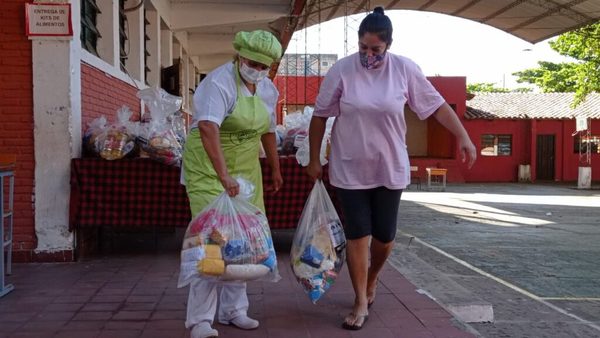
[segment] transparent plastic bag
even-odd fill
[[[182,111],[179,110],[169,116],[168,120],[170,121],[172,129],[177,140],[182,147],[184,147],[187,136],[185,122]]]
[[[135,145],[136,129],[135,124],[130,121],[132,113],[128,106],[122,106],[117,113],[118,121],[103,130],[103,131],[96,139],[96,147],[100,156],[104,159],[109,160],[115,160],[124,158],[127,155],[134,149]]]
[[[106,130],[107,126],[107,118],[103,115],[97,118],[96,118],[89,123],[83,137],[83,149],[85,154],[92,155],[96,156],[99,155],[99,149],[97,149],[97,138]]]
[[[290,257],[292,269],[297,280],[308,295],[312,302],[316,303],[333,284],[342,268],[345,257],[345,250],[346,240],[340,220],[323,182],[318,179],[312,190],[305,205],[294,236]]]
[[[251,280],[278,281],[280,277],[277,267],[277,260],[267,219],[263,212],[246,200],[254,193],[254,187],[250,182],[237,178],[240,185],[240,194],[233,198],[223,192],[211,203],[200,212],[189,225],[184,236],[181,254],[181,264],[178,287],[183,287],[190,283],[193,278],[200,278],[227,281],[246,281]]]
[[[335,116],[327,119],[325,131],[320,150],[320,161],[321,165],[326,165],[328,162],[328,148],[330,143],[331,135],[332,128],[335,121]],[[300,165],[306,167],[309,163],[310,157],[309,136],[300,140],[295,156],[297,161]]]
[[[144,101],[145,105],[149,107],[151,118],[150,124],[142,126],[137,140],[141,148],[152,159],[168,165],[180,166],[182,157],[183,147],[181,131],[181,124],[183,121],[176,117],[182,104],[182,97],[172,95],[160,88],[147,88],[142,90],[138,91],[137,96]]]
[[[285,128],[282,136],[281,151],[281,155],[291,155],[295,154],[298,148],[304,139],[308,137],[308,132],[310,121],[312,117],[313,109],[312,107],[306,106],[302,112],[298,111],[294,113],[289,114],[284,117],[283,127]]]

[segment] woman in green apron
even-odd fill
[[[279,95],[272,82],[267,77],[271,64],[281,57],[282,48],[275,36],[268,32],[259,30],[251,32],[240,32],[236,34],[233,44],[237,54],[234,61],[221,66],[209,73],[196,90],[194,96],[194,115],[191,130],[186,141],[183,157],[183,177],[193,217],[225,190],[231,197],[239,194],[239,185],[235,179],[239,175],[255,185],[255,194],[251,202],[265,212],[259,152],[261,143],[272,171],[271,188],[276,191],[281,187],[283,180],[280,171],[276,146],[274,109]],[[186,328],[191,329],[191,337],[215,337],[219,334],[212,326],[217,308],[217,287],[221,285],[218,310],[218,321],[223,324],[231,324],[243,329],[255,329],[260,324],[247,316],[248,302],[245,282],[217,282],[197,279],[191,283],[188,298]]]

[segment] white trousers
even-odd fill
[[[188,329],[201,322],[207,322],[212,326],[217,308],[217,292],[218,286],[221,286],[219,305],[218,319],[224,321],[229,321],[241,315],[246,315],[249,305],[248,298],[246,292],[246,282],[227,282],[211,281],[195,278],[190,284],[187,308],[187,316],[185,325]]]

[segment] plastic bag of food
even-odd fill
[[[178,287],[183,287],[190,283],[193,278],[201,278],[228,281],[247,281],[252,280],[275,281],[280,279],[277,267],[277,260],[267,219],[260,209],[248,202],[254,188],[252,184],[245,180],[238,178],[241,193],[237,196],[232,198],[223,192],[210,204],[201,211],[189,224],[184,237],[181,254],[181,263]]]
[[[144,101],[145,105],[149,107],[151,118],[150,123],[142,127],[137,139],[143,151],[147,153],[148,157],[160,162],[170,165],[180,166],[181,162],[183,149],[182,144],[178,139],[182,137],[178,132],[181,125],[179,120],[175,123],[176,129],[174,129],[173,119],[177,119],[172,116],[179,111],[182,103],[182,98],[168,93],[162,89],[158,88],[146,88],[138,92],[137,96]]]
[[[107,128],[96,138],[96,147],[101,157],[107,160],[114,160],[123,158],[133,150],[135,146],[135,137],[136,131],[133,123],[129,121],[132,113],[127,106],[122,106],[117,113],[118,121]]]
[[[292,269],[297,280],[308,295],[312,302],[316,303],[333,284],[342,268],[345,257],[345,250],[346,240],[340,219],[325,187],[321,180],[317,180],[308,198],[299,221],[294,237],[290,256]]]
[[[82,144],[83,142],[83,147],[84,155],[98,156],[99,152],[99,149],[97,149],[97,144],[96,140],[107,128],[107,118],[103,115],[97,118],[96,118],[89,123],[87,128],[84,134]]]
[[[321,146],[320,151],[320,161],[321,165],[326,165],[328,161],[331,133],[332,128],[335,121],[335,117],[332,117],[327,120],[325,132],[323,137]],[[300,165],[305,167],[309,165],[310,157],[309,136],[301,140],[295,155],[297,161]]]
[[[308,137],[308,130],[313,111],[313,108],[306,106],[302,112],[298,111],[294,113],[289,114],[284,117],[283,125],[285,129],[282,136],[281,149],[281,155],[291,155],[295,154],[299,146],[304,139]]]
[[[187,136],[186,128],[184,119],[182,111],[179,110],[174,113],[170,115],[168,119],[170,123],[176,139],[182,147],[184,146]]]

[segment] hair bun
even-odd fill
[[[384,15],[384,8],[380,6],[374,8],[373,13],[375,13],[379,14]]]

